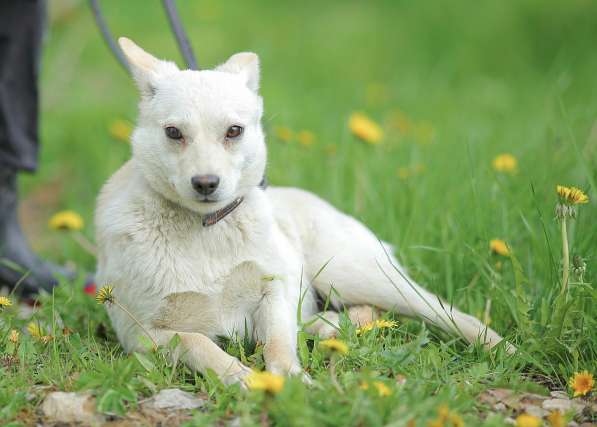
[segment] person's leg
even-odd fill
[[[11,169],[16,172],[21,171],[34,172],[37,166],[38,144],[38,80],[41,45],[45,22],[45,6],[43,0],[3,0],[0,4],[0,169]]]
[[[38,76],[41,45],[44,30],[45,12],[44,0],[1,0],[0,5],[0,284],[12,287],[19,283],[19,291],[24,294],[34,293],[41,289],[49,290],[57,284],[54,273],[63,271],[38,259],[31,250],[22,231],[17,218],[18,197],[17,188],[17,176],[20,171],[34,171],[37,166],[38,142]]]
[[[24,295],[29,295],[41,289],[49,291],[57,284],[57,280],[54,278],[52,268],[37,258],[30,248],[22,231],[17,218],[17,188],[15,171],[4,167],[0,172],[0,285],[7,285],[12,288],[20,282],[18,290]]]

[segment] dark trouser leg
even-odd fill
[[[18,222],[17,213],[18,200],[17,193],[17,172],[22,171],[34,171],[37,165],[38,139],[38,73],[45,14],[44,0],[0,0],[0,284],[12,287],[19,283],[19,291],[24,294],[34,293],[41,289],[49,290],[58,283],[53,276],[55,272],[62,273],[62,270],[37,258],[30,248]]]
[[[45,16],[45,0],[1,0],[0,5],[0,168],[6,169],[34,171],[37,165],[38,143],[38,75]]]

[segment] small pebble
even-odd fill
[[[198,408],[204,406],[206,402],[205,400],[197,397],[190,393],[175,388],[173,389],[165,389],[141,403],[142,407],[157,410],[168,410],[172,411],[181,410],[188,410]]]

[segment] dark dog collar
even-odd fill
[[[202,218],[202,223],[204,227],[212,226],[218,222],[229,214],[241,204],[245,197],[239,197],[232,202],[221,209],[211,213],[206,214]]]
[[[242,196],[237,198],[229,204],[222,208],[214,212],[206,214],[202,217],[202,223],[203,227],[207,227],[211,226],[215,224],[221,220],[233,211],[243,202],[244,198]],[[264,177],[259,185],[260,188],[265,189],[267,186],[267,182],[266,177]]]

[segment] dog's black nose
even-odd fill
[[[198,193],[206,196],[211,194],[215,191],[219,184],[220,180],[219,176],[209,174],[207,175],[196,175],[191,178],[191,183],[193,187]]]

